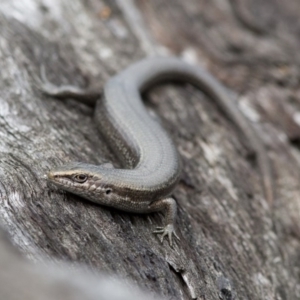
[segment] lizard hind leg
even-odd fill
[[[175,224],[174,226],[176,216],[177,206],[176,201],[172,198],[164,198],[166,199],[161,199],[154,202],[149,207],[152,212],[163,211],[165,215],[166,225],[165,227],[157,227],[155,231],[152,232],[156,234],[161,234],[160,241],[163,242],[164,237],[167,237],[169,241],[170,246],[174,245],[173,244],[173,239],[172,241],[173,234],[179,241],[179,238],[176,233],[175,230]]]
[[[44,66],[41,66],[40,72],[39,85],[39,90],[44,94],[48,96],[57,98],[64,99],[70,98],[86,104],[90,106],[94,106],[98,98],[100,97],[101,93],[102,92],[98,91],[82,88],[72,85],[58,85],[60,86],[55,85],[49,81],[46,75],[45,68]]]

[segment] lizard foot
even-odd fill
[[[176,233],[174,228],[173,224],[168,224],[167,226],[163,227],[157,227],[155,231],[152,232],[156,234],[161,234],[160,240],[162,244],[164,237],[168,236],[170,246],[172,246],[173,245],[172,240],[172,235],[174,235],[176,239],[180,240]]]

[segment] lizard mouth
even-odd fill
[[[48,181],[48,182],[65,190],[66,191],[81,195],[86,192],[86,188],[80,183],[74,182],[71,175],[65,175],[67,174],[62,175],[59,171],[53,172],[55,171],[49,171],[45,176]]]
[[[49,181],[56,184],[66,186],[71,186],[72,182],[71,180],[66,177],[63,177],[58,174],[57,174],[53,172],[50,172],[45,175],[47,180]]]

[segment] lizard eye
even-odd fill
[[[73,180],[79,183],[84,183],[87,179],[88,178],[87,175],[83,174],[78,174],[73,176]]]
[[[112,190],[110,189],[106,189],[105,194],[106,192],[106,196],[107,195],[111,194]]]

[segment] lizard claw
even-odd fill
[[[157,227],[155,231],[152,232],[156,234],[161,234],[160,240],[162,244],[164,237],[168,236],[169,243],[171,247],[173,246],[172,239],[172,235],[174,235],[176,239],[180,240],[176,233],[174,229],[174,228],[173,224],[168,224],[167,226],[163,227]]]

